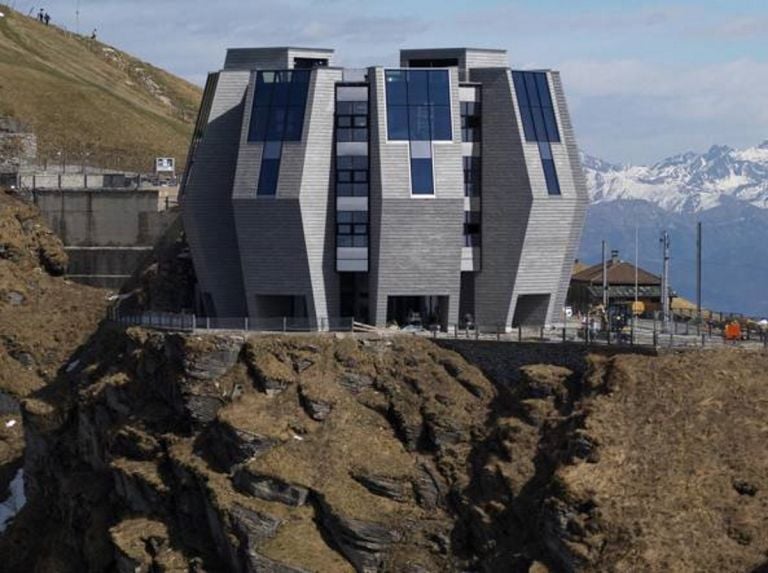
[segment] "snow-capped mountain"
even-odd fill
[[[587,155],[582,158],[592,202],[596,204],[620,200],[640,200],[652,203],[667,211],[681,213],[695,213],[715,208],[730,200],[735,200],[763,209],[768,209],[768,140],[757,146],[741,150],[723,146],[714,146],[702,154],[689,152],[671,157],[650,166],[618,166]]]
[[[768,317],[768,249],[768,140],[758,146],[742,150],[717,145],[701,155],[691,152],[671,157],[651,166],[618,166],[587,155],[582,158],[592,200],[587,216],[579,256],[582,261],[593,263],[600,261],[602,240],[606,240],[610,249],[619,249],[621,257],[631,258],[635,247],[635,228],[638,234],[640,266],[660,275],[661,263],[659,236],[664,229],[672,235],[672,286],[684,297],[694,301],[696,294],[696,226],[699,221],[703,224],[703,305],[711,310],[740,312],[759,317]]]

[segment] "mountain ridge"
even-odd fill
[[[620,200],[644,200],[659,206],[666,211],[681,213],[696,213],[719,207],[726,197],[764,209],[768,209],[768,139],[755,146],[739,150],[725,145],[713,145],[704,154],[690,151],[671,156],[651,165],[618,165],[584,153],[582,159],[592,203],[597,204]]]

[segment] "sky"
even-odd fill
[[[553,68],[561,72],[579,145],[587,153],[615,163],[652,163],[668,156],[688,151],[704,151],[715,143],[747,148],[768,139],[768,2],[764,0],[668,0],[664,1],[552,0],[501,1],[497,0],[206,0],[42,0],[55,22],[75,31],[77,6],[81,34],[98,28],[99,39],[202,86],[206,73],[221,68],[226,48],[288,45],[336,48],[339,66],[397,65],[400,48],[469,46],[507,49],[512,68]],[[41,7],[39,2],[4,0],[22,12]]]

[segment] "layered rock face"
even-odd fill
[[[760,450],[762,398],[734,425],[742,444],[725,458],[698,429],[725,421],[742,401],[726,386],[702,389],[690,406],[683,397],[699,373],[710,371],[718,382],[732,376],[732,369],[716,370],[725,359],[750,370],[738,390],[756,392],[767,385],[759,367],[765,358],[749,353],[701,353],[663,357],[582,355],[581,367],[522,363],[517,346],[498,344],[494,371],[500,373],[507,358],[517,364],[494,382],[459,355],[418,337],[368,338],[321,336],[284,337],[174,334],[104,326],[76,359],[57,393],[70,399],[53,401],[49,393],[38,393],[23,401],[27,446],[25,465],[29,503],[0,542],[5,571],[178,571],[295,572],[570,571],[705,570],[712,562],[722,571],[748,571],[765,561],[766,462],[748,454]],[[695,478],[702,495],[688,495],[678,480]],[[673,514],[679,516],[680,536],[663,522]],[[580,349],[556,361],[576,365]],[[663,470],[654,467],[655,452],[665,455]],[[648,371],[670,375],[641,383]],[[701,545],[698,552],[684,551],[685,544]]]

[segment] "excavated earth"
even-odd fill
[[[104,312],[104,292],[68,284],[57,275],[64,264],[59,244],[40,224],[31,208],[1,196],[0,227],[0,410],[0,477],[7,482],[23,464],[27,503],[0,537],[1,570],[12,572],[339,572],[433,572],[704,571],[758,573],[768,570],[768,356],[734,349],[654,355],[589,352],[582,346],[445,341],[440,345],[416,336],[254,336],[162,332],[97,323]],[[149,297],[176,304],[158,292]],[[24,421],[6,428],[4,419]]]

